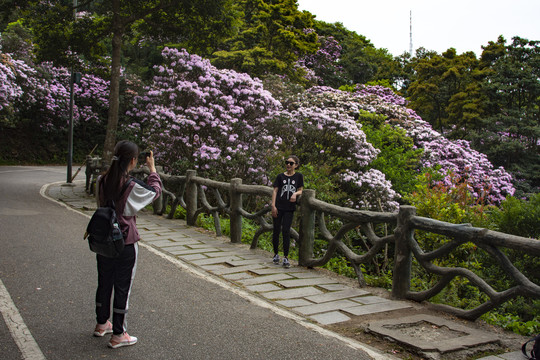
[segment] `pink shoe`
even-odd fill
[[[97,337],[102,337],[107,334],[113,333],[112,324],[110,321],[108,321],[104,324],[97,324],[94,331],[93,335]]]
[[[126,332],[122,333],[124,334],[118,335],[112,335],[110,340],[108,344],[109,347],[115,349],[123,346],[127,346],[136,344],[138,339],[135,337],[131,336]]]

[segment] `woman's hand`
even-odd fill
[[[150,154],[151,155],[146,158],[146,164],[150,171],[151,172],[157,172],[155,166],[155,161],[153,156],[153,152],[151,149]]]
[[[278,211],[276,207],[274,206],[272,206],[272,217],[276,218],[278,214]]]

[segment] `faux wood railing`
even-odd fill
[[[466,310],[439,304],[432,305],[447,312],[466,319],[475,319],[497,306],[518,296],[530,297],[540,299],[540,286],[529,279],[513,264],[501,249],[505,248],[540,257],[540,240],[531,239],[473,227],[467,224],[454,224],[416,216],[416,208],[402,205],[398,213],[363,211],[333,205],[316,199],[314,190],[305,189],[299,200],[300,204],[299,213],[300,219],[299,234],[295,230],[292,236],[299,241],[299,265],[307,267],[323,266],[339,251],[350,263],[357,275],[360,286],[366,286],[360,265],[370,263],[385,247],[394,246],[394,262],[392,284],[392,296],[397,299],[406,299],[420,302],[428,300],[440,292],[456,277],[464,277],[490,299],[473,309]],[[273,231],[269,216],[272,187],[242,184],[242,179],[233,179],[228,183],[197,177],[195,171],[189,169],[185,176],[173,176],[160,173],[165,188],[163,198],[155,207],[160,213],[170,201],[172,207],[167,217],[172,218],[178,205],[186,209],[186,223],[194,227],[199,214],[205,213],[213,215],[217,235],[222,235],[219,218],[220,213],[228,215],[230,222],[230,237],[232,242],[239,243],[242,237],[242,217],[260,224],[251,242],[251,247],[256,248],[261,233]],[[495,259],[514,285],[503,291],[497,291],[474,272],[465,268],[446,268],[435,265],[434,260],[443,258],[468,241],[472,243]],[[413,258],[428,272],[440,276],[439,281],[430,289],[419,292],[411,291],[411,273]],[[434,251],[425,252],[415,239],[415,230],[439,234],[450,240]],[[370,244],[369,250],[363,254],[357,254],[344,243],[343,238],[349,231],[356,230],[361,232]],[[252,214],[243,208],[243,195],[263,197],[269,200],[257,211]],[[327,250],[322,258],[313,258],[313,247],[316,230],[318,235],[328,242]],[[377,223],[395,227],[388,236],[379,237],[373,229]],[[341,227],[333,234],[327,229],[325,216],[340,220]],[[144,176],[144,170],[136,170],[135,176]],[[210,205],[209,196],[214,203]]]

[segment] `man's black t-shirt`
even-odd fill
[[[296,207],[296,203],[290,202],[291,196],[300,188],[304,187],[303,179],[303,175],[297,172],[291,176],[288,176],[281,172],[276,178],[273,184],[273,188],[278,188],[276,199],[276,209],[284,211],[294,211]]]

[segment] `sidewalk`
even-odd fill
[[[229,239],[215,235],[202,229],[187,226],[184,220],[172,220],[143,211],[138,216],[137,223],[143,244],[210,275],[224,280],[269,302],[319,325],[332,328],[346,322],[357,321],[363,317],[377,317],[391,320],[386,324],[375,321],[369,324],[369,331],[400,341],[398,328],[392,332],[390,324],[400,323],[400,314],[418,309],[421,305],[403,301],[396,301],[360,288],[348,279],[342,279],[319,269],[309,269],[293,265],[287,269],[272,263],[272,254],[259,250],[251,250],[246,244],[232,244]],[[443,353],[458,348],[478,346],[486,346],[497,341],[496,337],[474,329],[452,329],[455,325],[441,320],[440,329],[465,332],[465,336],[437,341],[415,341],[410,333],[405,340],[422,353]],[[86,194],[83,181],[76,181],[71,185],[59,183],[50,184],[45,191],[50,198],[62,202],[76,210],[91,216],[96,208],[95,199]],[[484,360],[492,360],[503,359],[510,360],[525,359],[520,351],[482,358]],[[420,317],[409,321],[415,324],[436,323],[438,319]]]

